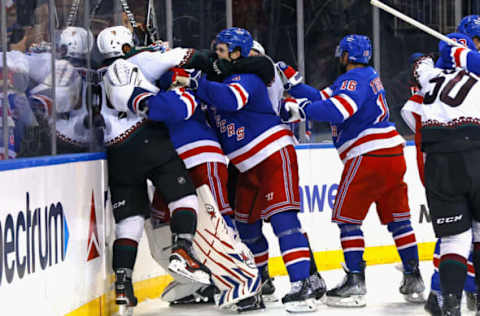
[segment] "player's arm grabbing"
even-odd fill
[[[166,122],[174,122],[188,119],[193,114],[198,103],[194,95],[184,88],[178,88],[165,92],[159,92],[159,89],[145,79],[139,67],[123,59],[117,59],[108,69],[104,80],[107,97],[114,108],[122,112],[126,112],[130,111],[147,117],[152,120]]]
[[[249,74],[240,74],[229,81],[231,82],[222,83],[210,81],[203,77],[198,81],[198,89],[195,94],[206,103],[223,111],[239,111],[248,103],[249,99],[255,95],[257,89],[263,85],[261,79],[255,75]]]

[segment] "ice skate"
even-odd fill
[[[413,268],[411,272],[403,272],[403,279],[401,285],[399,289],[400,293],[404,295],[405,301],[413,303],[424,303],[425,301],[424,294],[425,286],[418,267],[418,262],[410,264]]]
[[[461,300],[456,295],[452,294],[448,294],[443,296],[443,300],[442,313],[443,316],[460,316],[461,314],[461,308],[460,304]]]
[[[174,241],[172,247],[172,252],[169,259],[170,262],[168,268],[169,271],[177,276],[183,281],[198,282],[208,285],[210,284],[210,274],[207,268],[196,259],[193,255],[191,242],[185,239],[174,237]]]
[[[261,293],[262,297],[265,302],[275,302],[279,300],[275,295],[275,287],[273,283],[274,279],[269,276],[268,268],[264,268],[262,272],[262,280]]]
[[[327,291],[326,296],[326,304],[330,306],[353,307],[362,307],[366,305],[366,298],[365,300],[366,292],[364,268],[361,272],[350,272],[345,266],[344,268],[346,275],[342,283],[333,289]]]
[[[312,312],[316,311],[316,298],[315,291],[311,283],[310,278],[307,279],[291,283],[291,288],[289,293],[285,295],[282,299],[282,303],[284,304],[287,311],[292,313],[303,312]]]
[[[442,316],[441,305],[443,304],[441,304],[443,300],[441,296],[436,292],[432,290],[429,294],[428,298],[424,306],[425,311],[428,313],[433,316]]]
[[[178,305],[193,304],[214,304],[214,295],[218,292],[217,288],[213,285],[204,285],[199,289],[192,294],[187,296],[170,302],[170,306]]]
[[[315,298],[316,300],[320,300],[325,297],[324,296],[327,290],[326,289],[326,284],[324,280],[321,276],[319,272],[317,272],[309,276],[309,279],[314,290],[315,294]]]
[[[233,311],[237,311],[239,313],[257,310],[264,309],[265,305],[261,294],[259,293],[255,295],[244,299],[235,304],[232,308]]]
[[[469,311],[477,311],[477,294],[473,292],[471,292],[465,291],[466,300],[466,304]]]
[[[122,268],[115,271],[116,279],[115,284],[116,300],[116,304],[118,307],[118,311],[115,316],[133,316],[133,309],[138,303],[137,299],[134,295],[133,287],[131,277],[132,273],[131,269]]]

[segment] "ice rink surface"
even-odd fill
[[[363,308],[337,308],[329,307],[319,302],[317,311],[313,313],[305,313],[305,315],[367,315],[371,316],[380,315],[387,315],[391,316],[402,315],[427,315],[423,308],[423,304],[411,304],[404,301],[403,297],[398,291],[402,275],[393,263],[389,265],[381,265],[369,266],[366,271],[367,297],[367,306]],[[165,315],[186,316],[197,316],[238,315],[237,313],[231,312],[227,313],[221,312],[211,305],[194,305],[178,307],[169,307],[168,304],[159,299],[145,301],[139,304],[134,313],[135,316],[161,316]],[[284,310],[283,305],[279,302],[267,303],[265,310],[245,313],[243,315],[254,316],[260,315],[265,316],[292,315]],[[329,289],[338,284],[343,278],[344,272],[341,270],[322,271],[322,275],[326,282]],[[430,284],[430,280],[433,269],[432,261],[425,261],[421,263],[421,270],[427,289],[424,296],[427,297]],[[278,277],[274,280],[276,287],[276,295],[280,298],[289,290],[289,282],[287,277]],[[465,299],[463,299],[462,315],[475,315],[467,310],[465,304]]]

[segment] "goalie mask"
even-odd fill
[[[63,57],[68,57],[80,59],[85,59],[87,55],[91,52],[94,44],[94,38],[92,32],[81,27],[68,27],[62,31],[59,38],[58,45],[62,53]]]
[[[127,28],[123,26],[113,26],[105,29],[100,32],[97,39],[97,45],[100,52],[103,55],[107,58],[111,58],[123,56],[125,55],[124,46],[127,45],[131,48],[134,47],[133,36],[132,32]]]

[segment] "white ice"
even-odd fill
[[[317,312],[307,313],[303,315],[367,315],[371,316],[380,315],[387,315],[391,316],[402,315],[427,315],[423,308],[423,304],[413,304],[405,302],[402,295],[397,291],[401,281],[402,273],[395,267],[399,264],[368,266],[366,271],[367,297],[367,306],[362,308],[337,308],[329,307],[321,303],[318,304]],[[206,316],[239,315],[231,312],[227,314],[218,310],[212,305],[193,305],[177,307],[169,307],[168,304],[159,299],[154,299],[140,303],[135,310],[135,316],[165,316],[169,315],[182,316]],[[245,313],[245,315],[252,316],[260,315],[265,316],[292,315],[284,310],[283,305],[279,302],[267,303],[266,310]],[[331,288],[338,284],[343,279],[344,273],[342,270],[330,270],[321,273],[327,284],[327,288]],[[429,289],[433,266],[431,261],[425,261],[420,264],[421,272],[427,288],[425,292],[427,298]],[[274,282],[276,286],[276,295],[280,298],[289,290],[289,282],[287,277],[276,277]],[[462,315],[473,315],[474,313],[467,310],[463,301]]]

